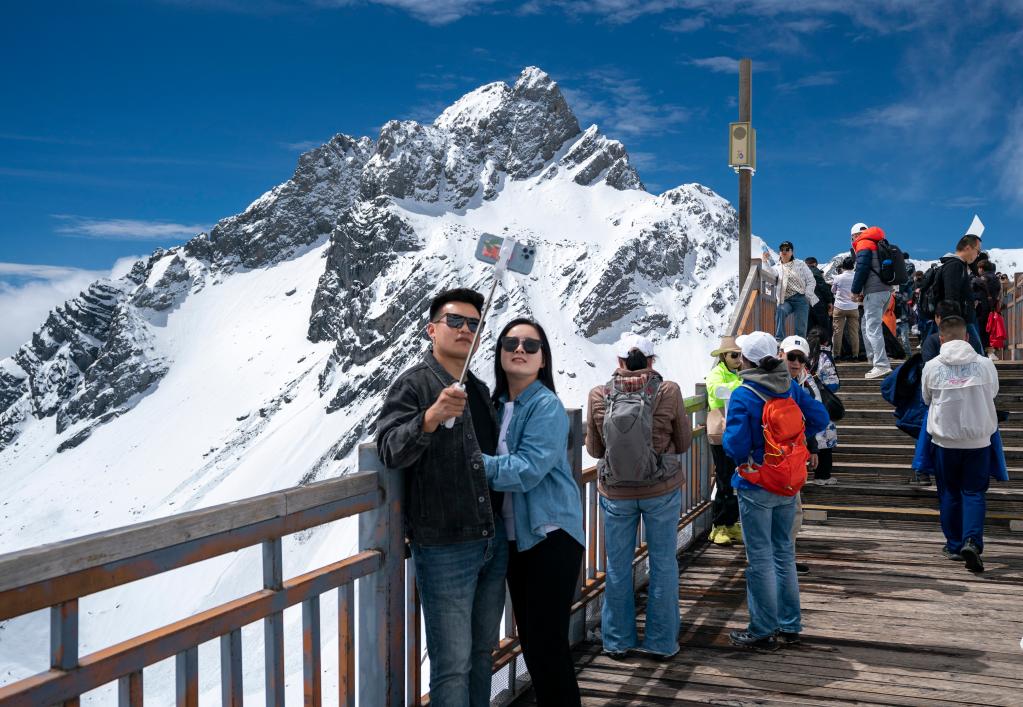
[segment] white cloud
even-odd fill
[[[278,143],[281,147],[289,151],[304,152],[317,148],[322,146],[327,141],[313,140],[304,140],[306,141],[288,142],[284,142]]]
[[[637,79],[632,78],[615,69],[590,71],[586,76],[585,88],[570,88],[563,85],[562,90],[573,111],[583,123],[596,122],[609,135],[634,135],[658,132],[669,132],[690,119],[692,111],[685,107],[674,104],[662,104],[655,101]]]
[[[717,73],[729,73],[738,74],[739,70],[739,59],[725,56],[715,56],[695,59],[689,61],[690,64],[701,68],[705,68]]]
[[[67,267],[0,262],[0,312],[4,312],[0,328],[0,359],[13,355],[21,345],[29,341],[33,332],[42,324],[52,309],[77,296],[94,281],[105,277],[118,278],[127,273],[139,257],[131,256],[118,259],[110,271],[101,271]]]
[[[54,229],[56,233],[74,237],[111,240],[187,240],[198,233],[208,230],[209,226],[204,224],[182,224],[167,222],[117,218],[111,219],[103,219],[65,214],[52,215],[64,224]]]
[[[1023,204],[1023,142],[1019,140],[1020,131],[1023,127],[1023,104],[1018,104],[1012,112],[1003,140],[996,150],[994,159],[1000,172],[999,189],[1006,196],[1018,204]]]

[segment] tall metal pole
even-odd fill
[[[751,201],[751,180],[752,172],[748,169],[739,169],[739,290],[741,290],[749,271],[751,259],[751,221],[750,217]],[[739,121],[751,122],[751,59],[745,58],[740,60],[739,69]]]

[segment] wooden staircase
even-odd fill
[[[870,367],[867,363],[839,363],[838,367],[841,380],[839,395],[846,406],[846,415],[838,425],[839,444],[834,453],[834,476],[839,484],[834,486],[818,486],[808,483],[802,492],[807,521],[833,519],[861,519],[885,524],[910,522],[936,525],[938,521],[938,501],[935,487],[911,484],[915,440],[895,426],[893,408],[880,395],[881,380],[866,380],[863,376]],[[1023,531],[1023,361],[998,361],[1000,391],[995,407],[1010,412],[1009,419],[1000,425],[1010,479],[1007,483],[992,481],[987,500],[987,529],[992,532]]]

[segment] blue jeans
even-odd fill
[[[498,518],[492,539],[445,545],[423,545],[413,542],[412,550],[425,627],[430,665],[430,703],[443,707],[488,707],[491,699],[492,651],[498,644],[505,597],[505,579],[508,562],[508,541],[503,522]]]
[[[785,338],[785,318],[791,313],[794,317],[795,336],[806,337],[809,309],[809,302],[803,294],[794,294],[778,305],[776,311],[776,339],[781,340]]]
[[[743,536],[748,564],[746,572],[747,591],[750,619],[748,630],[758,639],[773,635],[778,630],[798,633],[801,629],[800,597],[795,565],[793,524],[795,516],[797,496],[790,497],[774,494],[765,490],[739,488],[738,494]]]
[[[605,546],[607,553],[607,567],[605,596],[601,615],[603,648],[610,652],[621,652],[638,646],[635,616],[635,606],[632,561],[635,553],[638,523],[641,515],[644,523],[649,554],[650,579],[649,583],[645,633],[641,648],[664,655],[677,653],[680,624],[679,609],[679,579],[677,549],[677,533],[681,510],[681,489],[652,498],[633,500],[618,500],[601,497],[600,502],[604,515]]]
[[[986,492],[989,488],[991,451],[989,447],[974,449],[951,449],[934,445],[933,450],[935,478],[940,504],[940,522],[949,550],[954,553],[958,553],[967,539],[972,539],[979,549],[983,550],[983,533],[986,508]]]
[[[883,329],[884,325],[882,319],[884,311],[891,297],[891,292],[887,291],[865,294],[863,302],[863,340],[867,359],[874,367],[883,368],[890,368],[890,364],[885,347]]]
[[[976,352],[982,356],[987,355],[983,348],[982,341],[979,330],[978,325],[970,322],[967,327],[969,342]]]

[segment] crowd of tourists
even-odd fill
[[[860,344],[871,366],[867,379],[891,374],[890,339],[909,354],[909,331],[919,331],[929,360],[913,375],[890,376],[907,426],[918,397],[923,410],[915,421],[921,475],[933,475],[938,485],[945,556],[982,572],[984,497],[989,477],[1006,468],[997,431],[997,372],[984,347],[998,348],[989,323],[1000,310],[1000,286],[992,263],[971,269],[982,254],[979,237],[967,234],[934,271],[918,273],[902,258],[904,273],[893,282],[882,229],[859,224],[852,228],[852,254],[826,275],[815,259],[797,260],[792,242],[780,244],[777,330],[722,338],[707,378],[707,434],[714,465],[711,541],[718,545],[744,545],[749,625],[728,635],[734,646],[770,650],[799,641],[802,628],[798,577],[810,569],[796,560],[795,539],[801,524],[800,490],[804,484],[835,485],[832,460],[843,410],[835,361],[860,357]],[[585,546],[582,502],[568,457],[569,421],[554,382],[555,358],[542,324],[520,317],[505,323],[495,341],[493,390],[471,372],[458,384],[480,329],[485,298],[473,289],[453,289],[432,299],[426,331],[432,343],[418,364],[402,373],[390,388],[376,424],[377,453],[387,467],[405,470],[405,521],[422,607],[430,666],[430,703],[448,707],[489,705],[491,696],[492,651],[498,646],[507,590],[524,659],[540,705],[579,706],[580,696],[569,644],[569,623]],[[606,383],[591,389],[586,403],[585,448],[596,461],[607,561],[600,627],[604,653],[617,660],[631,653],[665,661],[678,653],[680,628],[677,536],[692,432],[681,389],[657,370],[655,345],[645,336],[627,332],[616,345],[617,366]],[[637,632],[633,569],[637,532],[641,521],[649,556],[645,630]],[[786,336],[786,318],[794,318],[794,334]]]

